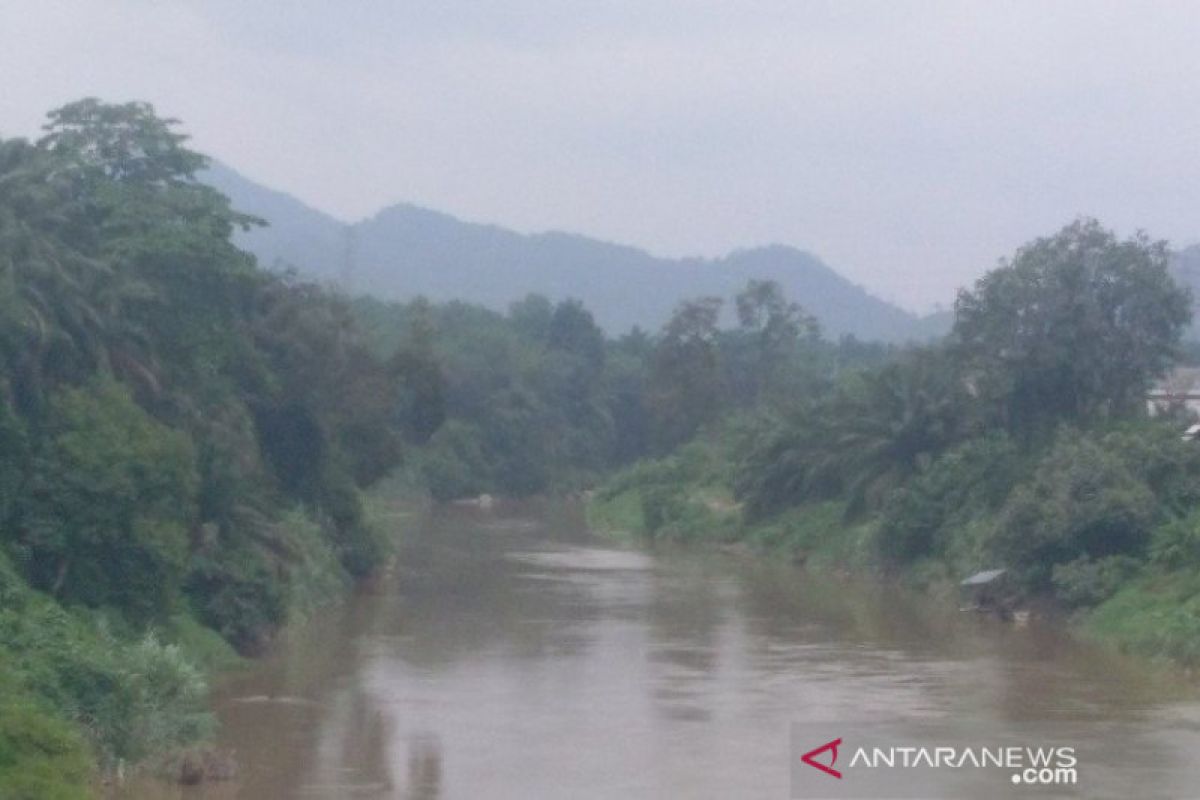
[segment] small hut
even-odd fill
[[[963,603],[962,610],[998,614],[1002,616],[1009,614],[1014,597],[1011,586],[1007,578],[1008,570],[1001,568],[977,572],[960,583],[960,592]]]

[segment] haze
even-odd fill
[[[953,293],[1019,244],[1086,213],[1125,233],[1139,227],[1182,246],[1195,240],[1199,205],[1200,10],[1192,3],[731,3],[656,0],[544,3],[531,0],[253,4],[223,0],[169,4],[144,1],[19,3],[0,0],[0,68],[8,78],[0,100],[0,136],[35,135],[47,109],[82,96],[147,100],[186,123],[197,147],[256,179],[349,221],[401,200],[525,231],[563,229],[644,247],[659,255],[716,255],[737,247],[779,241],[808,249],[881,296],[918,311],[952,301]]]

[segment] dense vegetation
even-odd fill
[[[81,797],[96,774],[202,741],[214,724],[205,707],[205,670],[236,651],[257,652],[284,623],[335,596],[382,563],[389,545],[369,520],[361,490],[394,472],[443,501],[489,492],[516,495],[583,490],[604,483],[588,510],[597,525],[656,538],[700,538],[790,550],[798,558],[946,581],[981,568],[1007,566],[1023,599],[1044,598],[1087,614],[1090,626],[1144,649],[1200,661],[1200,445],[1180,440],[1181,413],[1147,418],[1144,391],[1178,359],[1190,300],[1168,277],[1166,247],[1140,236],[1122,241],[1090,220],[1024,247],[958,299],[953,333],[941,344],[906,348],[825,339],[813,315],[788,299],[775,281],[750,281],[734,298],[703,297],[681,303],[661,330],[607,337],[581,302],[530,295],[502,313],[462,303],[346,301],[326,290],[261,268],[232,242],[234,231],[259,224],[197,178],[207,161],[148,106],[82,101],[53,112],[40,141],[0,140],[0,797]]]
[[[737,326],[730,330],[720,328],[722,300],[710,297],[684,303],[656,336],[636,329],[616,339],[608,339],[578,300],[555,303],[535,294],[511,305],[507,315],[457,302],[435,305],[423,300],[401,305],[361,298],[354,309],[375,352],[401,376],[402,388],[396,415],[410,445],[406,464],[410,477],[442,501],[489,492],[512,495],[572,491],[592,486],[615,468],[643,457],[667,454],[725,414],[775,403],[793,395],[825,392],[839,370],[886,360],[890,349],[848,338],[834,345],[821,339],[814,319],[784,299],[777,283],[752,281],[735,299]]]
[[[597,525],[657,537],[703,537],[792,550],[797,557],[844,567],[877,568],[945,586],[980,569],[1007,567],[1017,603],[1049,602],[1078,612],[1090,629],[1111,635],[1141,650],[1200,661],[1200,618],[1196,613],[1200,571],[1200,446],[1180,436],[1187,423],[1182,409],[1149,418],[1145,393],[1180,357],[1180,336],[1190,321],[1189,296],[1169,278],[1167,246],[1140,235],[1124,241],[1087,219],[1025,246],[958,298],[952,334],[939,345],[899,351],[883,365],[842,371],[832,383],[811,382],[777,402],[704,412],[710,425],[688,444],[665,458],[640,464],[608,481],[589,511]],[[692,396],[721,397],[697,386]]]
[[[203,664],[229,648],[254,651],[294,612],[316,604],[380,563],[386,545],[367,522],[359,491],[399,463],[403,438],[392,414],[401,386],[395,371],[365,348],[346,304],[317,288],[263,271],[230,241],[234,229],[259,224],[195,178],[207,160],[185,147],[185,138],[144,104],[108,105],[87,99],[52,112],[40,141],[0,140],[0,797],[13,798],[74,797],[84,793],[92,768],[142,760],[200,739],[213,724],[206,711]]]

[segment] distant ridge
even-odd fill
[[[239,244],[255,254],[266,267],[292,266],[305,276],[324,281],[341,281],[349,276],[351,291],[399,301],[422,295],[438,301],[458,299],[500,310],[532,291],[556,299],[574,297],[583,301],[606,329],[617,334],[636,326],[657,329],[681,300],[708,294],[729,298],[751,279],[778,280],[789,296],[817,317],[828,336],[853,335],[861,339],[887,341],[924,340],[944,334],[948,327],[947,314],[919,317],[884,301],[839,275],[813,254],[780,244],[739,250],[719,259],[661,259],[639,249],[566,233],[522,234],[496,226],[465,222],[447,214],[408,204],[396,204],[359,223],[347,225],[285,194],[264,187],[217,163],[203,178],[230,197],[235,208],[268,219],[270,227],[238,235]]]

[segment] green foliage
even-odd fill
[[[9,519],[22,490],[25,477],[30,465],[30,447],[27,429],[23,421],[13,410],[7,402],[0,401],[0,521]]]
[[[700,440],[690,443],[671,456],[663,459],[642,461],[618,473],[606,484],[592,504],[591,518],[607,530],[665,540],[727,540],[734,537],[740,524],[740,509],[725,488],[728,482],[724,449],[711,441]]]
[[[1170,520],[1157,528],[1152,535],[1149,552],[1150,560],[1155,564],[1168,569],[1181,569],[1195,570],[1200,569],[1200,508],[1196,508],[1183,517]]]
[[[795,303],[787,301],[779,284],[773,281],[752,280],[735,299],[739,328],[736,335],[724,337],[723,348],[727,373],[733,373],[726,389],[738,405],[752,407],[762,403],[776,403],[784,400],[814,380],[805,368],[813,360],[811,351],[820,338],[820,329],[816,320]],[[730,350],[737,348],[736,357],[729,357]]]
[[[1001,562],[1016,568],[1032,588],[1049,589],[1053,566],[1081,558],[1100,559],[1116,555],[1143,556],[1160,512],[1156,499],[1149,487],[1128,469],[1120,457],[1089,436],[1067,429],[1060,433],[1051,449],[1039,463],[1030,482],[1015,489],[1004,507],[1002,519],[991,546]]]
[[[179,650],[186,655],[189,661],[205,674],[210,674],[242,665],[242,660],[230,643],[216,631],[201,623],[190,611],[179,613],[170,618],[159,630],[163,641],[178,646]]]
[[[289,560],[290,567],[287,574],[285,607],[294,615],[306,616],[327,605],[347,590],[349,574],[320,525],[309,517],[300,507],[286,513],[276,524],[291,545]],[[370,560],[366,569],[382,560],[382,552],[364,552],[357,557]],[[358,523],[364,530],[370,526],[363,520]]]
[[[958,371],[943,351],[935,349],[918,349],[879,369],[863,373],[859,381],[850,382],[832,401],[827,416],[829,426],[826,446],[839,471],[851,509],[881,506],[892,490],[945,449],[961,439],[969,430],[968,396]]]
[[[1148,572],[1128,582],[1102,604],[1087,614],[1083,624],[1084,631],[1097,638],[1114,643],[1126,651],[1146,656],[1166,658],[1191,666],[1200,665],[1200,573],[1194,569],[1174,572]]]
[[[707,297],[681,304],[665,326],[656,346],[653,358],[652,379],[648,402],[654,418],[659,451],[666,451],[685,442],[697,433],[701,426],[714,420],[720,408],[718,351],[719,319],[722,299],[713,297]]]
[[[847,524],[845,505],[837,500],[811,503],[794,508],[751,526],[748,530],[748,541],[767,551],[778,551],[802,557],[808,562],[834,567],[852,566],[869,569],[873,561],[872,549],[874,526],[870,523]]]
[[[229,648],[216,635],[244,649],[259,646],[294,612],[306,613],[382,562],[388,551],[383,530],[368,524],[360,491],[400,464],[403,437],[437,425],[437,384],[430,344],[415,342],[411,359],[388,362],[370,352],[346,303],[317,287],[259,270],[230,240],[234,230],[260,222],[231,209],[226,197],[195,179],[208,160],[185,146],[186,137],[145,103],[110,105],[88,98],[54,111],[40,141],[0,140],[0,663],[35,703],[0,716],[0,796],[73,796],[73,790],[42,781],[36,748],[57,759],[52,728],[36,728],[41,711],[76,725],[106,764],[143,759],[202,738],[211,728],[193,655],[208,665],[230,660]],[[22,741],[6,724],[28,716],[31,738]],[[75,786],[77,771],[64,765],[62,786]]]
[[[181,146],[187,137],[172,130],[177,120],[157,118],[152,107],[147,103],[105,104],[95,98],[84,98],[48,113],[47,135],[38,144],[50,153],[65,153],[83,167],[113,181],[147,185],[166,184],[188,179],[205,166],[207,161],[204,157]]]
[[[1129,556],[1117,555],[1096,559],[1084,556],[1062,564],[1055,564],[1052,571],[1052,580],[1055,596],[1069,607],[1087,607],[1096,606],[1116,593],[1138,571],[1139,561]]]
[[[236,647],[243,650],[252,650],[262,645],[271,632],[283,624],[287,612],[285,587],[277,574],[274,561],[268,551],[232,533],[216,537],[193,555],[184,589],[199,620],[219,633]]]
[[[820,423],[821,407],[797,406],[785,415],[761,417],[743,432],[732,482],[734,494],[745,503],[748,519],[759,520],[788,507],[832,496],[841,490],[840,474],[837,465],[837,454],[830,448],[826,428]]]
[[[817,402],[797,406],[784,415],[766,417],[750,428],[743,445],[733,484],[737,496],[745,502],[752,520],[761,518],[793,505],[845,495],[849,512],[880,507],[898,487],[967,433],[970,427],[967,397],[962,384],[942,350],[914,350],[881,368],[846,377],[836,389]]]
[[[490,485],[490,469],[483,452],[482,435],[474,426],[455,420],[441,427],[434,435],[421,457],[422,470],[429,489],[435,499],[442,501],[479,494]]]
[[[392,351],[391,364],[400,381],[396,413],[401,427],[409,441],[418,445],[427,443],[446,418],[446,379],[434,348],[435,326],[432,309],[422,298],[412,303],[408,325],[403,341]]]
[[[993,513],[999,508],[1016,482],[1023,462],[1015,444],[1003,433],[994,434],[970,440],[938,457],[929,467],[915,476],[889,498],[882,510],[879,546],[884,558],[894,563],[909,563],[924,557],[948,557],[955,539],[972,519]],[[983,568],[981,563],[964,565],[968,568]]]
[[[0,661],[0,796],[12,800],[81,800],[89,796],[88,783],[91,776],[90,755],[82,738],[67,723],[48,714],[29,693],[21,688],[15,676]]]
[[[1141,233],[1123,242],[1094,220],[1079,220],[1050,237],[1039,239],[1018,250],[1014,258],[981,278],[973,291],[962,291],[956,303],[956,319],[953,336],[961,357],[974,374],[978,391],[996,413],[998,422],[1024,437],[1045,433],[1061,422],[1080,424],[1092,419],[1121,417],[1138,410],[1152,379],[1163,374],[1175,358],[1180,336],[1190,320],[1189,294],[1175,285],[1168,274],[1169,253],[1165,242],[1152,242]]]
[[[18,504],[16,522],[17,538],[10,545],[35,585],[66,599],[94,606],[113,606],[137,620],[148,621],[169,612],[175,603],[187,554],[187,530],[193,520],[196,483],[193,448],[187,436],[155,422],[115,383],[102,383],[94,388],[65,391],[53,399],[42,445],[37,452],[26,492]]]
[[[207,688],[203,677],[176,645],[163,645],[151,634],[122,653],[122,688],[125,719],[115,751],[122,757],[135,762],[191,743],[209,735],[215,722],[206,707]]]
[[[828,393],[835,371],[883,359],[886,348],[846,340],[836,345],[823,341],[812,319],[770,282],[751,281],[739,297],[739,325],[732,330],[719,327],[721,301],[710,297],[681,304],[675,316],[656,335],[636,329],[617,339],[607,339],[586,309],[576,301],[554,302],[534,294],[512,304],[506,316],[456,302],[433,306],[422,298],[404,305],[359,298],[353,306],[373,352],[390,363],[403,380],[396,414],[409,442],[420,449],[410,457],[439,501],[486,492],[521,495],[578,489],[594,485],[606,472],[679,446],[705,426],[717,426],[724,415],[780,407],[799,394]]]
[[[836,565],[903,567],[907,575],[946,582],[980,568],[1007,566],[1023,591],[1046,593],[1071,609],[1159,607],[1158,588],[1128,595],[1155,570],[1177,596],[1200,563],[1200,448],[1181,440],[1177,419],[1145,419],[1143,396],[1151,381],[1172,366],[1189,300],[1168,278],[1166,246],[1139,235],[1123,242],[1091,220],[1082,220],[1027,246],[959,297],[954,334],[948,345],[880,353],[844,341],[835,349],[806,334],[803,313],[768,284],[752,283],[737,299],[739,329],[720,331],[718,299],[686,303],[657,338],[633,339],[642,374],[624,361],[626,394],[621,407],[637,418],[630,394],[643,399],[652,444],[674,453],[619,473],[593,498],[588,515],[600,523],[659,537],[697,534],[700,528]],[[732,445],[723,453],[733,468],[702,476],[679,443],[709,436],[720,430]],[[1171,619],[1148,649],[1186,654],[1197,627],[1185,614],[1154,610]],[[719,495],[726,486],[743,505],[745,518],[731,525],[702,519],[703,497]],[[721,424],[739,410],[751,410],[750,422],[736,427]]]
[[[646,536],[647,530],[641,495],[635,488],[629,488],[619,491],[614,491],[607,487],[590,498],[585,507],[586,518],[589,528],[616,539],[629,540]]]
[[[1200,503],[1200,449],[1195,442],[1182,440],[1179,426],[1169,420],[1135,418],[1118,424],[1105,431],[1099,439],[1101,446],[1121,460],[1127,468],[1152,490],[1164,512],[1183,515]]]
[[[204,680],[176,646],[160,644],[152,635],[131,640],[104,616],[65,610],[45,596],[26,590],[0,612],[0,659],[6,659],[14,676],[60,718],[76,722],[106,764],[121,759],[135,761],[207,735],[213,722],[206,708]]]

